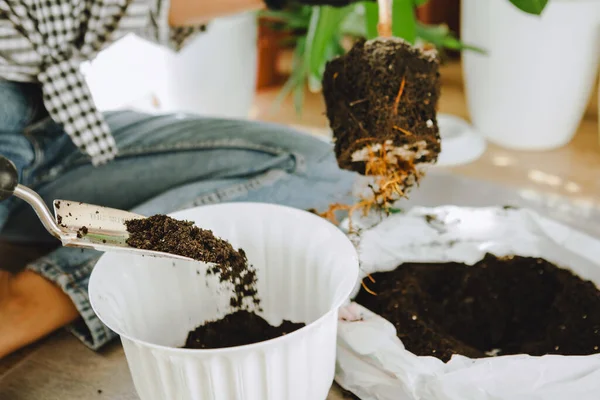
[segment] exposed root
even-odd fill
[[[408,136],[412,136],[413,135],[412,132],[411,132],[407,130],[402,128],[395,125],[392,128],[395,130],[399,131],[403,133]]]
[[[401,82],[399,90],[394,103],[393,115],[397,115],[399,110],[398,110],[400,102],[401,97],[403,93],[406,81],[405,77],[403,77]]]
[[[374,296],[377,296],[377,293],[368,288],[368,287],[365,283],[363,279],[361,282],[361,286],[370,294]]]
[[[320,216],[324,218],[337,225],[339,222],[335,214],[336,211],[349,211],[351,208],[351,206],[337,203],[334,203],[329,206],[328,210],[322,213],[316,213]]]
[[[368,101],[368,99],[359,99],[361,100],[356,100],[352,102],[349,103],[349,106],[352,107],[356,105],[360,104],[366,101]]]
[[[365,164],[365,175],[374,177],[374,183],[370,185],[371,191],[370,195],[360,197],[358,202],[353,205],[346,205],[337,203],[330,205],[329,209],[319,215],[327,219],[336,224],[338,223],[335,213],[337,211],[347,211],[351,232],[353,231],[352,218],[355,213],[359,210],[365,216],[373,209],[378,209],[388,213],[392,207],[394,202],[400,198],[406,196],[405,192],[408,185],[412,183],[410,179],[414,179],[418,182],[420,175],[414,164],[413,160],[399,159],[392,153],[392,146],[383,143],[378,151],[374,151],[372,145],[367,145],[368,158]]]

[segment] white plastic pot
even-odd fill
[[[461,38],[464,42],[483,48],[488,54],[484,55],[469,51],[463,52],[463,66],[469,112],[475,128],[492,142],[511,149],[532,150],[547,150],[560,147],[568,143],[576,132],[592,92],[598,67],[600,52],[600,0],[551,0],[540,17],[522,12],[507,0],[462,0]]]
[[[257,68],[257,43],[258,33],[256,13],[250,12],[219,19],[211,22],[208,26],[207,31],[195,37],[177,54],[165,60],[166,78],[163,106],[166,111],[181,111],[214,116],[237,118],[246,118],[250,111],[256,90]]]
[[[333,382],[335,363],[338,308],[348,297],[357,280],[358,264],[355,248],[342,231],[322,218],[300,210],[269,204],[232,203],[200,207],[172,214],[177,218],[191,220],[246,251],[249,260],[257,269],[259,294],[264,312],[260,314],[272,324],[280,324],[283,319],[307,323],[306,327],[280,338],[240,347],[206,350],[182,350],[188,332],[205,321],[223,317],[228,311],[231,292],[223,287],[215,276],[205,276],[206,264],[148,258],[125,254],[107,253],[101,257],[90,278],[89,293],[93,309],[105,324],[120,335],[136,390],[142,400],[325,400]]]

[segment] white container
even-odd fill
[[[306,327],[285,336],[260,343],[226,349],[200,350],[178,349],[184,345],[188,332],[207,320],[213,320],[227,314],[231,292],[224,289],[214,276],[206,277],[206,264],[182,262],[123,254],[104,254],[92,273],[89,286],[90,299],[95,312],[106,325],[120,335],[137,392],[142,400],[325,400],[334,378],[338,309],[347,299],[358,278],[358,258],[354,247],[342,231],[325,220],[307,212],[277,205],[246,203],[231,203],[200,207],[172,214],[176,218],[190,220],[246,251],[249,261],[257,268],[258,288],[264,312],[260,314],[272,324],[278,324],[284,319],[307,323]]]
[[[208,26],[208,30],[194,38],[180,52],[166,59],[165,93],[161,93],[163,100],[163,109],[167,111],[180,111],[213,116],[236,118],[247,118],[256,94],[257,64],[257,51],[258,27],[256,13],[250,12],[213,20]]]
[[[489,53],[484,55],[469,51],[463,52],[463,68],[469,112],[475,128],[492,142],[510,149],[525,150],[547,150],[560,147],[568,143],[575,134],[584,113],[594,85],[600,53],[600,0],[551,0],[540,17],[522,12],[507,0],[462,0],[461,39],[465,42],[482,48]]]

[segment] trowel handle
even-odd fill
[[[14,195],[30,204],[49,233],[60,239],[63,233],[42,198],[34,191],[24,186],[18,184],[18,174],[17,169],[13,162],[5,157],[0,155],[0,201],[6,200]]]
[[[18,173],[16,167],[12,161],[3,156],[0,156],[0,201],[5,200],[13,195],[16,188],[18,184]]]

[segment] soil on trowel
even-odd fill
[[[199,261],[216,264],[209,272],[217,274],[222,282],[229,282],[233,284],[234,290],[230,303],[233,309],[244,309],[249,306],[258,306],[260,302],[257,291],[257,278],[255,268],[249,264],[245,252],[241,249],[235,250],[230,243],[222,239],[215,237],[212,231],[199,228],[192,222],[179,220],[163,215],[157,215],[146,218],[126,221],[126,226],[129,233],[127,244],[133,247],[148,250],[153,250],[192,258]],[[250,300],[250,305],[246,300]]]
[[[297,330],[305,326],[305,323],[295,323],[284,320],[281,325],[276,327],[271,325],[261,317],[252,312],[242,310],[232,313],[217,321],[209,322],[197,328],[189,333],[184,348],[191,349],[210,349],[230,347],[246,345],[268,340],[288,334]]]
[[[600,292],[592,282],[583,280],[569,271],[558,267],[542,259],[516,256],[500,259],[488,254],[483,260],[472,266],[458,263],[432,264],[403,264],[393,271],[373,274],[374,282],[365,278],[364,282],[377,296],[368,293],[363,287],[355,300],[394,324],[399,337],[408,350],[418,355],[437,357],[447,362],[453,354],[461,354],[473,358],[517,354],[539,356],[547,354],[584,355],[599,353],[600,341]]]
[[[206,323],[189,332],[184,348],[193,349],[212,349],[245,345],[275,338],[292,332],[305,326],[305,323],[293,323],[285,319],[279,327],[272,326],[265,320],[253,312],[259,307],[260,301],[257,290],[257,276],[255,268],[249,264],[245,252],[241,249],[235,250],[229,242],[214,236],[212,231],[199,228],[189,221],[182,221],[163,215],[157,215],[147,218],[127,221],[126,226],[129,233],[127,244],[133,247],[164,252],[189,257],[202,262],[214,263],[215,267],[208,272],[217,274],[222,282],[229,282],[233,284],[233,292],[230,302],[233,312],[218,320]]]
[[[436,116],[436,111],[440,90],[439,60],[435,52],[428,52],[412,46],[406,42],[396,38],[381,38],[369,41],[359,40],[349,52],[327,63],[323,79],[323,90],[328,118],[335,138],[335,153],[340,167],[365,174],[366,164],[357,154],[366,149],[376,149],[385,143],[390,153],[396,151],[399,167],[411,169],[413,164],[435,163],[441,149],[439,131]],[[411,165],[401,165],[408,160]]]

